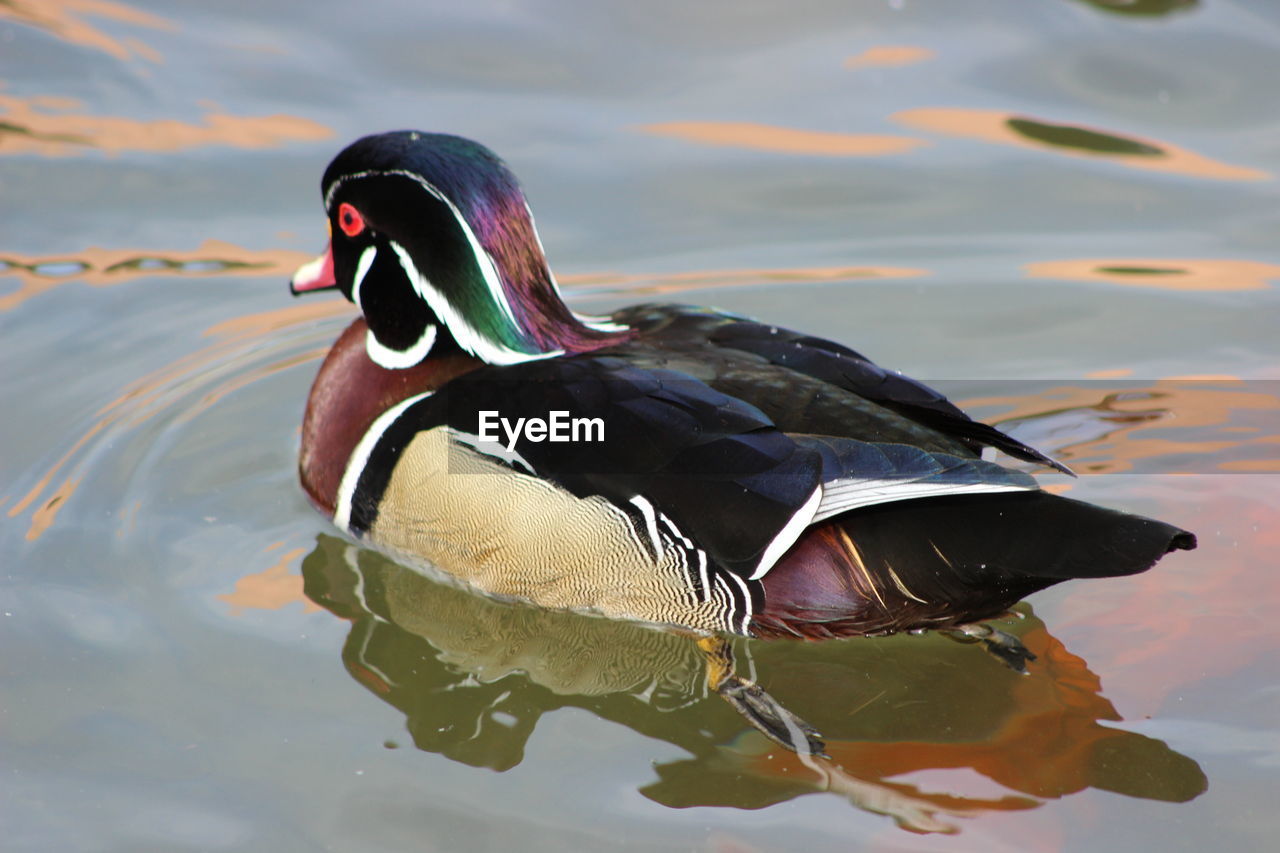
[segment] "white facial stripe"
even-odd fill
[[[823,487],[819,484],[803,505],[788,521],[767,547],[750,579],[757,580],[765,575],[813,521],[823,497]]]
[[[437,338],[438,330],[434,324],[428,324],[420,338],[407,349],[402,351],[390,348],[380,343],[370,329],[366,336],[366,350],[371,359],[377,364],[387,369],[402,369],[414,366],[425,358]],[[352,292],[353,301],[363,310],[361,296],[363,283],[376,258],[377,252],[376,246],[370,245],[364,249],[358,261],[353,281]]]
[[[416,291],[448,329],[461,348],[488,363],[502,365],[518,363],[557,356],[563,354],[563,350],[531,354],[521,352],[491,341],[479,333],[452,305],[444,295],[429,282],[417,269],[407,249],[393,241],[388,241],[398,256],[401,266]]]
[[[361,303],[361,286],[375,259],[377,250],[375,246],[369,245],[362,253],[357,264],[352,287],[352,301],[363,311]]]
[[[340,178],[332,185],[326,194],[325,202],[326,210],[330,207],[336,190],[346,181],[368,177],[393,175],[405,177],[415,182],[435,198],[447,206],[462,230],[474,255],[490,294],[505,316],[514,324],[516,323],[511,307],[508,301],[494,260],[480,244],[469,224],[459,210],[445,194],[419,174],[405,170],[386,170],[355,173]]]
[[[370,358],[378,365],[388,369],[405,369],[419,364],[429,353],[437,338],[439,328],[434,324],[428,324],[420,338],[406,350],[396,350],[385,346],[378,341],[371,329],[366,332],[366,350]]]
[[[618,332],[627,330],[631,327],[611,321],[602,317],[581,314],[575,311],[573,315],[579,322],[591,329],[604,332]],[[534,220],[533,213],[526,200],[525,205],[535,241],[541,254],[546,258],[546,253]],[[548,268],[548,276],[554,292],[563,299],[563,293],[553,272]]]
[[[383,435],[408,407],[429,396],[434,392],[425,392],[409,398],[389,409],[377,418],[356,446],[350,457],[338,490],[333,520],[336,526],[350,533],[350,518],[353,497],[361,475],[374,448]]]
[[[344,176],[336,180],[326,193],[325,208],[330,209],[337,190],[347,181],[369,177],[395,175],[410,179],[448,207],[468,241],[487,288],[499,309],[513,325],[517,324],[494,259],[480,244],[469,224],[456,206],[444,193],[420,175],[406,170],[370,170]],[[561,349],[550,353],[529,355],[495,345],[489,345],[495,353],[507,353],[502,359],[489,358],[458,340],[464,349],[488,362],[496,364],[509,364],[564,354]],[[629,327],[601,317],[579,314],[574,311],[574,316],[587,327],[600,332],[625,332]],[[533,219],[533,215],[526,201],[525,208],[529,215],[531,230],[539,250],[545,259],[545,251]],[[548,268],[548,275],[553,289],[557,295],[563,295],[554,275]],[[446,322],[452,332],[454,327],[452,323]]]

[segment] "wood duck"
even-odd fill
[[[1168,551],[1195,547],[1194,535],[1171,525],[1045,493],[1028,474],[980,458],[984,446],[1070,474],[1064,465],[992,427],[971,419],[941,394],[842,345],[711,308],[658,304],[622,308],[607,317],[580,316],[565,304],[545,258],[529,208],[514,176],[488,148],[456,136],[401,130],[360,138],[332,160],[320,184],[331,233],[330,248],[293,277],[294,294],[335,287],[363,313],[339,336],[313,383],[303,424],[299,474],[309,498],[346,533],[397,558],[431,567],[492,595],[673,627],[704,636],[713,685],[766,734],[792,747],[818,744],[815,736],[732,670],[724,635],[821,639],[933,628],[977,636],[1017,669],[1030,657],[1011,637],[978,622],[999,615],[1026,595],[1066,579],[1128,575],[1146,570]]]

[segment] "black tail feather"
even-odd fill
[[[853,511],[824,522],[764,577],[766,605],[753,624],[757,633],[816,637],[839,636],[961,624],[995,616],[1026,596],[1064,580],[1132,575],[1147,570],[1169,551],[1195,548],[1194,535],[1165,523],[1042,492],[1026,492],[919,499],[885,504]]]
[[[1124,576],[1146,571],[1169,551],[1195,548],[1194,535],[1167,523],[1041,492],[930,498],[884,505],[844,516],[840,521],[870,568],[878,562],[891,567],[906,587],[926,592],[933,588],[976,591],[986,588],[1023,589],[1022,595],[1067,579]]]

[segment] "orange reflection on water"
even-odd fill
[[[1231,259],[1123,258],[1106,259],[1082,259],[1039,262],[1023,266],[1027,277],[1095,281],[1122,285],[1180,291],[1245,291],[1267,289],[1272,281],[1280,277],[1280,264]]]
[[[1264,474],[1169,479],[1166,483],[1148,483],[1148,487],[1168,509],[1163,515],[1193,530],[1199,536],[1199,549],[1134,577],[1077,586],[1055,619],[1055,630],[1070,631],[1094,664],[1107,674],[1107,692],[1131,719],[1142,715],[1161,716],[1163,707],[1177,715],[1177,703],[1187,688],[1215,690],[1211,685],[1230,684],[1235,694],[1260,698],[1262,685],[1232,677],[1261,661],[1273,661],[1280,648],[1280,622],[1275,617],[1275,603],[1280,600],[1280,572],[1275,571],[1280,535],[1277,510],[1280,505],[1280,477]]]
[[[993,676],[982,680],[984,711],[973,718],[939,709],[938,715],[952,723],[934,722],[925,738],[896,739],[894,705],[903,698],[878,696],[816,722],[826,736],[827,761],[777,748],[755,734],[740,739],[735,748],[721,751],[709,768],[719,780],[741,777],[769,780],[771,803],[806,793],[827,792],[843,796],[859,807],[893,817],[900,827],[914,832],[955,834],[961,828],[949,819],[1038,808],[1046,802],[1091,788],[1167,802],[1186,802],[1206,790],[1206,778],[1195,761],[1172,750],[1165,743],[1108,724],[1123,720],[1113,704],[1101,694],[1101,679],[1036,620],[1020,637],[1036,658],[1029,675],[1010,679]],[[849,670],[813,665],[774,673],[773,686],[798,695],[825,694],[827,706],[845,707]],[[669,805],[694,805],[682,784],[693,780],[693,761],[658,767],[661,780],[644,793]],[[955,687],[974,689],[976,682],[949,669],[939,670],[939,678],[957,677]],[[982,779],[957,777],[966,770],[1000,786],[994,795],[982,795]],[[1040,817],[1035,826],[1041,834],[1054,815]],[[937,783],[940,793],[923,789]]]
[[[8,510],[7,515],[12,518],[20,514],[41,495],[55,476],[72,458],[77,456],[94,436],[108,425],[106,421],[98,421],[80,437],[64,455],[39,479],[35,485]],[[56,491],[33,512],[31,524],[26,535],[26,539],[33,540],[39,537],[52,523],[57,513],[65,504],[66,500],[75,489],[79,482],[79,478],[68,478]]]
[[[73,476],[67,478],[52,492],[50,496],[33,511],[30,526],[26,537],[29,541],[38,538],[54,521],[57,514],[81,483],[82,478]],[[19,506],[15,506],[10,512],[11,516],[20,510]],[[24,501],[23,506],[30,501]]]
[[[1050,450],[1081,473],[1116,473],[1132,471],[1141,459],[1146,470],[1153,470],[1153,461],[1164,459],[1164,468],[1156,473],[1177,473],[1188,465],[1204,466],[1203,460],[1187,457],[1207,457],[1217,471],[1255,469],[1248,467],[1261,462],[1264,471],[1277,454],[1275,435],[1280,428],[1280,395],[1274,392],[1279,382],[1261,386],[1238,380],[1168,380],[1133,387],[1059,386],[1037,393],[969,399],[960,404],[965,408],[997,406],[1001,411],[992,417],[1002,422],[1064,417],[1071,413],[1088,414],[1087,424],[1075,424],[1072,433],[1088,436]],[[1259,420],[1270,422],[1270,430],[1257,429]],[[1160,434],[1160,430],[1176,429],[1175,438]]]
[[[1196,177],[1221,180],[1267,180],[1273,176],[1267,171],[1223,163],[1169,143],[1073,125],[1057,125],[1003,111],[945,107],[912,109],[895,113],[891,118],[909,127],[956,137],[976,139],[994,143],[1051,152],[1073,157],[1104,158],[1112,162],[1138,169],[1173,173]],[[1018,132],[1015,128],[1023,125],[1040,127],[1048,131],[1042,139]],[[1090,145],[1111,142],[1116,150],[1093,150]],[[1051,131],[1057,131],[1064,142],[1055,145]],[[1072,144],[1073,140],[1088,139],[1089,144]]]
[[[1162,509],[1151,514],[1189,529],[1199,537],[1200,547],[1136,576],[1074,586],[1054,624],[1094,643],[1081,651],[1109,675],[1108,692],[1130,714],[1158,714],[1163,701],[1184,686],[1226,676],[1280,650],[1280,622],[1274,618],[1274,602],[1280,600],[1280,573],[1271,570],[1280,551],[1280,478],[1271,475],[1280,470],[1280,396],[1274,382],[1169,379],[1121,390],[1070,386],[1052,388],[1039,394],[965,401],[966,407],[991,403],[1007,407],[1001,419],[1062,419],[1074,434],[1093,432],[1093,437],[1071,443],[1057,453],[1081,473],[1144,469],[1161,473],[1187,468],[1236,476],[1145,478],[1111,486],[1108,499],[1084,493],[1081,498],[1131,508],[1135,497],[1158,501]]]
[[[307,552],[307,548],[294,548],[283,553],[275,564],[264,570],[241,577],[236,582],[233,593],[215,596],[230,606],[232,616],[240,616],[245,609],[279,610],[290,604],[302,604],[304,612],[320,611],[321,607],[304,595],[302,575],[294,571],[301,557]],[[279,547],[281,543],[277,543],[266,551]]]
[[[745,122],[686,121],[643,125],[639,129],[648,133],[706,145],[742,148],[794,154],[842,157],[870,157],[902,154],[930,143],[909,137],[891,135],[838,133],[805,130]]]
[[[931,60],[936,56],[935,51],[921,46],[901,45],[884,45],[871,47],[859,54],[846,58],[843,64],[844,69],[852,70],[871,68],[900,67]]]
[[[1274,473],[1280,473],[1280,458],[1272,459],[1242,460],[1233,460],[1222,463],[1218,466],[1220,470],[1231,472]],[[1276,441],[1280,440],[1275,437],[1263,440]],[[1280,454],[1280,448],[1276,451]]]
[[[221,145],[251,149],[269,148],[293,141],[314,141],[329,138],[333,133],[328,127],[308,119],[280,114],[265,116],[238,116],[208,108],[199,124],[170,119],[146,121],[117,116],[94,115],[80,111],[82,105],[74,99],[60,98],[53,100],[46,96],[24,97],[0,94],[0,121],[4,126],[0,139],[0,154],[35,154],[50,157],[75,155],[87,149],[95,149],[111,153],[123,151],[173,151],[209,145]]]
[[[239,275],[257,276],[278,275],[286,277],[310,257],[304,253],[285,250],[251,250],[218,240],[206,240],[196,250],[184,251],[171,250],[157,251],[89,247],[67,255],[49,256],[31,256],[14,253],[0,253],[0,280],[15,276],[19,282],[18,289],[0,295],[0,312],[11,310],[33,297],[68,282],[102,286],[117,284],[148,276],[166,276],[201,277]]]
[[[266,363],[244,363],[243,352],[278,329],[352,312],[349,304],[338,299],[294,303],[286,308],[243,317],[215,325],[205,332],[214,342],[126,386],[119,396],[96,413],[97,419],[6,513],[14,518],[35,504],[26,538],[34,541],[49,528],[82,479],[81,468],[77,468],[47,497],[45,491],[60,471],[70,464],[82,464],[92,440],[101,433],[115,429],[133,429],[157,415],[167,414],[174,419],[190,419],[230,392],[278,372],[306,362],[321,359],[328,346],[277,357]]]
[[[344,299],[304,299],[283,308],[233,318],[216,324],[205,330],[204,336],[231,339],[268,337],[283,329],[331,318],[354,314],[354,307]]]
[[[1020,679],[1012,691],[1012,702],[1007,716],[988,739],[956,743],[912,742],[881,743],[852,741],[829,744],[829,751],[841,764],[880,778],[890,778],[925,769],[969,768],[1011,790],[1041,798],[1057,798],[1094,786],[1097,769],[1094,757],[1102,740],[1133,735],[1098,725],[1098,721],[1118,721],[1122,719],[1110,701],[1101,695],[1101,682],[1080,657],[1073,654],[1041,627],[1021,638],[1037,656],[1033,676]]]
[[[331,299],[299,303],[280,309],[248,315],[218,324],[206,330],[203,336],[216,338],[215,343],[187,356],[133,384],[117,399],[103,408],[100,413],[109,413],[128,403],[130,409],[144,408],[160,401],[161,397],[172,388],[186,385],[189,377],[205,374],[224,362],[228,355],[258,340],[266,339],[274,331],[352,312],[352,307],[344,300]],[[187,401],[180,415],[182,419],[190,419],[229,393],[275,373],[309,361],[319,361],[328,350],[327,346],[278,358],[268,363],[229,371],[193,401]],[[131,427],[152,416],[156,411],[148,411],[130,421]]]
[[[601,292],[616,292],[632,294],[668,294],[691,290],[725,287],[744,287],[768,285],[836,282],[857,279],[910,278],[928,276],[930,271],[918,268],[892,267],[801,267],[791,268],[720,270],[645,275],[641,274],[589,273],[558,276],[561,283],[571,288]]]
[[[136,39],[116,40],[83,19],[92,16],[157,30],[172,30],[177,28],[171,21],[112,0],[4,0],[0,5],[0,19],[7,19],[44,30],[65,42],[100,50],[120,60],[126,60],[135,54],[154,62],[160,62],[162,58],[157,51]]]

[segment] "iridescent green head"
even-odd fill
[[[411,367],[430,355],[459,349],[491,364],[507,364],[598,348],[616,340],[621,327],[575,315],[564,304],[549,269],[524,196],[513,174],[488,148],[458,136],[398,131],[363,137],[344,149],[328,166],[321,185],[331,233],[330,251],[298,271],[292,283],[294,293],[336,287],[362,310],[369,328],[367,349],[372,360],[387,368]]]

